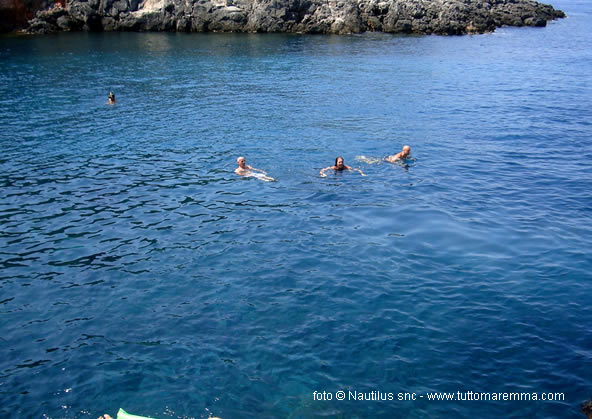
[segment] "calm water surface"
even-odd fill
[[[458,37],[405,37],[380,34],[329,36],[198,34],[69,34],[28,38],[0,37],[0,366],[0,417],[93,418],[119,409],[154,417],[291,418],[328,417],[580,417],[579,404],[592,396],[592,162],[592,6],[585,1],[565,0],[553,3],[570,16],[543,29],[502,29],[491,35]],[[559,401],[427,401],[427,392],[565,393]],[[338,391],[417,393],[416,401],[336,401]],[[380,157],[397,152],[407,143],[418,161],[409,167],[360,162],[356,156]],[[239,154],[277,179],[274,183],[238,178],[232,173]],[[317,176],[339,155],[369,176],[348,173]],[[333,400],[313,400],[313,391],[333,393]],[[110,89],[118,96],[117,106],[104,105]]]

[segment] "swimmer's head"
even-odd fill
[[[115,94],[114,96],[113,92],[110,92],[108,96],[110,100],[111,99],[115,99]]]
[[[411,150],[410,146],[406,145],[402,147],[402,155],[406,157],[410,154]]]
[[[343,169],[344,165],[344,161],[343,157],[340,156],[336,158],[335,162],[335,166],[340,169]]]
[[[241,156],[237,158],[237,164],[242,168],[244,168],[245,167],[246,161],[244,157]]]

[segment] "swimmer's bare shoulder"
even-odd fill
[[[401,159],[401,153],[397,153],[399,154],[389,156],[385,158],[385,161],[393,163]]]
[[[235,173],[238,175],[245,175],[250,173],[253,169],[251,166],[246,166],[245,169],[239,167],[235,169]]]

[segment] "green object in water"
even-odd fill
[[[121,408],[120,408],[117,415],[117,419],[152,419],[152,418],[130,414],[125,411]]]

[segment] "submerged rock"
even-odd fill
[[[545,26],[548,20],[565,17],[564,13],[550,6],[530,0],[141,0],[71,0],[64,9],[38,13],[37,17],[30,21],[27,31],[33,33],[74,30],[105,31],[261,32],[326,33],[342,34],[375,31],[394,33],[455,35],[490,32],[501,26]]]

